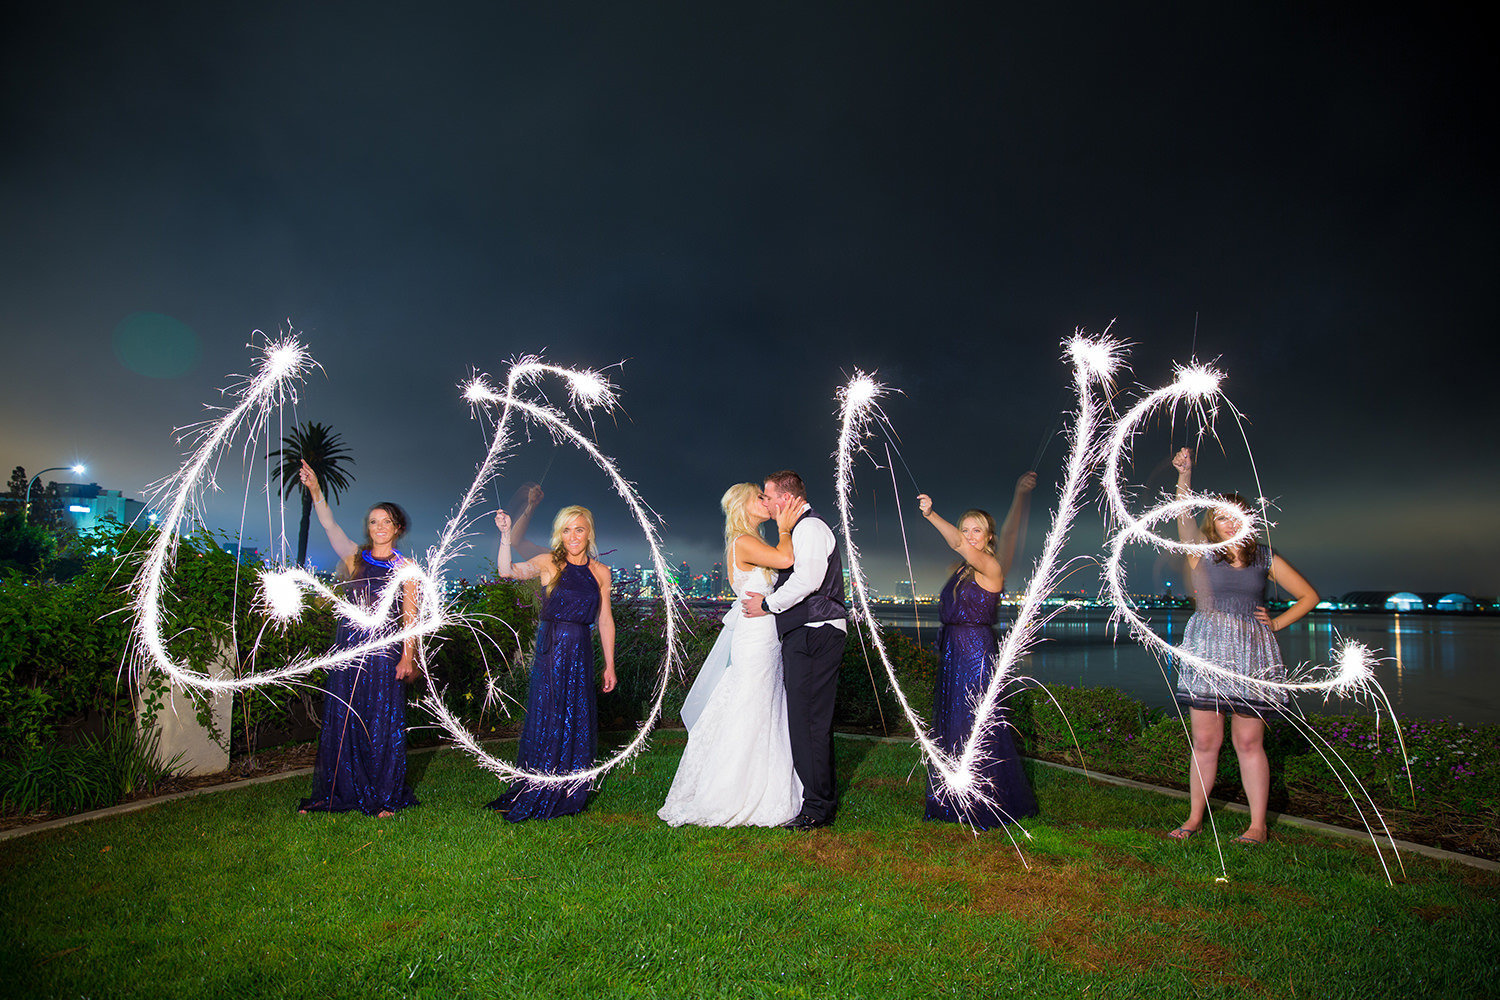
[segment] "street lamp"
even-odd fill
[[[29,508],[31,488],[43,475],[52,471],[70,471],[78,475],[83,474],[86,470],[84,465],[78,464],[70,467],[52,467],[41,470],[28,481],[25,500],[25,505],[23,509],[23,521],[29,524]]]

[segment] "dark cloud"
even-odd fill
[[[101,484],[133,492],[176,467],[169,429],[196,420],[225,374],[247,370],[250,332],[292,319],[323,364],[295,414],[339,427],[360,462],[345,516],[387,495],[405,501],[430,535],[465,488],[483,442],[455,388],[470,372],[543,347],[558,363],[597,366],[623,359],[624,413],[598,436],[665,518],[672,550],[698,563],[718,551],[718,495],[729,483],[793,464],[828,498],[835,387],[858,365],[904,391],[888,408],[901,439],[900,490],[928,489],[947,507],[1000,507],[1068,404],[1058,342],[1078,325],[1133,340],[1134,379],[1159,385],[1188,354],[1219,359],[1248,427],[1265,492],[1282,500],[1287,552],[1326,591],[1420,580],[1494,593],[1497,530],[1479,517],[1467,548],[1434,527],[1493,496],[1493,477],[1464,475],[1497,425],[1484,364],[1496,254],[1495,150],[1480,27],[1451,13],[1065,5],[1017,12],[996,4],[541,8],[261,5],[28,7],[0,41],[0,217],[6,218],[0,322],[12,379],[0,403],[12,463],[37,468],[84,456]],[[196,333],[203,354],[189,375],[149,380],[116,361],[111,332],[135,313],[160,314]],[[624,560],[641,554],[597,473],[539,443],[516,454],[510,478],[546,477],[549,499],[595,503]],[[875,572],[905,575],[886,472],[866,468],[860,503]],[[1243,453],[1228,446],[1225,466],[1206,465],[1203,486],[1245,485]],[[913,536],[913,557],[938,574],[944,553]],[[1338,531],[1352,500],[1365,514],[1359,532]],[[1039,471],[1051,482],[1063,450],[1055,440]],[[1080,552],[1099,530],[1080,526]]]

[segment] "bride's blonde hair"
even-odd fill
[[[734,543],[738,537],[745,535],[760,538],[760,527],[749,515],[747,508],[750,501],[759,497],[761,490],[761,485],[746,482],[733,485],[721,496],[721,509],[725,515],[725,559],[731,581],[737,562],[734,556]],[[768,568],[761,567],[767,582],[774,580],[774,576]]]

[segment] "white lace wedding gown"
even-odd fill
[[[802,786],[792,766],[780,648],[772,615],[747,619],[733,610],[724,628],[733,630],[729,644],[729,664],[690,729],[689,740],[665,803],[657,814],[670,825],[731,826],[778,826],[794,818],[802,806]],[[748,591],[767,593],[771,587],[761,569],[744,572],[735,567],[732,581],[737,600]]]

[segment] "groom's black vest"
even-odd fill
[[[836,535],[834,546],[829,556],[827,570],[821,583],[812,593],[795,605],[775,615],[778,636],[784,637],[795,628],[811,623],[846,620],[849,614],[844,603],[843,563]],[[794,568],[788,568],[778,572],[775,584],[778,588],[790,578]],[[799,518],[798,523],[807,518],[824,521],[810,508]]]

